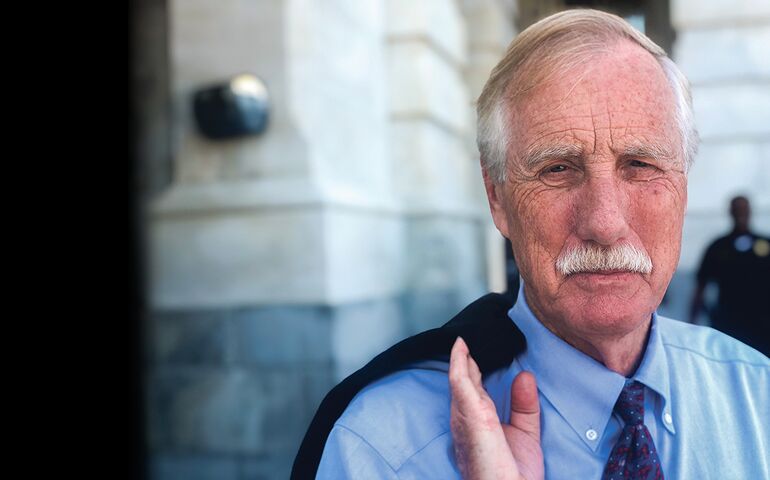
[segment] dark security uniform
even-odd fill
[[[715,282],[719,288],[718,304],[711,312],[712,326],[732,336],[770,356],[770,277],[770,239],[750,232],[741,234],[734,232],[713,242],[707,249],[697,275],[698,281],[702,283]]]

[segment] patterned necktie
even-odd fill
[[[604,470],[602,480],[643,480],[664,480],[659,458],[649,431],[644,424],[644,385],[635,381],[625,385],[615,405],[614,409],[621,417],[625,423],[619,439],[613,448]]]

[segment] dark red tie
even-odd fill
[[[664,480],[659,458],[649,431],[644,424],[644,385],[635,381],[625,385],[615,405],[614,409],[621,417],[625,423],[619,439],[613,448],[604,470],[602,480],[652,480]]]

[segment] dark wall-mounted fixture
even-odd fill
[[[268,123],[269,117],[269,98],[266,86],[259,78],[251,74],[239,74],[226,83],[206,87],[196,91],[193,98],[194,115],[198,126],[202,134],[211,139],[227,139],[241,136],[258,134],[264,131]]]

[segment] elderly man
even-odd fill
[[[317,478],[616,479],[770,478],[770,360],[758,352],[714,330],[664,318],[655,313],[677,265],[687,196],[687,171],[695,154],[697,141],[687,81],[659,47],[617,16],[590,10],[560,12],[535,24],[518,36],[491,75],[478,102],[478,139],[485,185],[494,222],[511,244],[523,280],[516,304],[501,311],[489,296],[477,301],[446,327],[383,355],[341,385],[353,399],[326,433],[315,420],[307,436],[325,440]],[[454,345],[448,364],[433,340],[448,332]],[[313,463],[300,450],[293,476],[308,475],[301,465]],[[321,411],[338,400],[332,391]],[[413,355],[423,347],[431,352]]]

